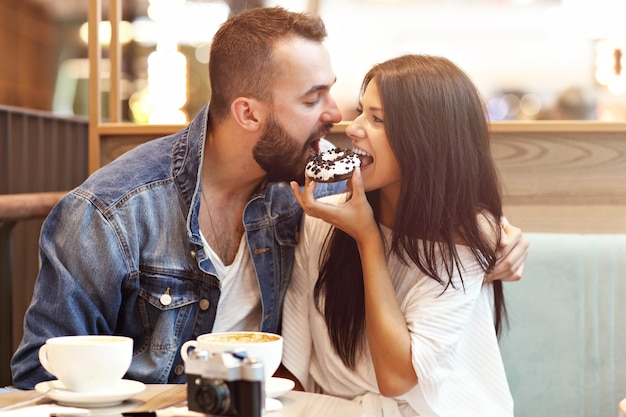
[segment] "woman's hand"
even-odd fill
[[[361,176],[360,168],[356,168],[348,184],[351,191],[351,196],[346,202],[340,205],[335,205],[329,204],[316,200],[314,196],[315,182],[306,177],[303,193],[296,182],[291,182],[291,187],[298,202],[307,215],[319,218],[342,230],[351,236],[358,242],[370,236],[372,232],[378,233],[378,228],[373,215],[373,211],[366,197]]]

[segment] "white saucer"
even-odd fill
[[[282,404],[279,399],[271,398],[266,398],[265,403],[266,412],[271,412],[276,411],[282,409]]]
[[[266,397],[274,398],[279,396],[293,389],[295,385],[294,381],[289,379],[273,377],[266,383]]]
[[[47,393],[47,397],[55,401],[61,405],[96,408],[94,407],[106,407],[116,405],[138,393],[145,391],[145,385],[139,381],[129,380],[121,380],[116,386],[109,390],[100,392],[77,392],[68,390],[60,381],[55,380],[38,383],[35,387],[35,390],[42,394]]]

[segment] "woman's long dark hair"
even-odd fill
[[[496,263],[496,242],[482,231],[477,214],[488,210],[497,222],[502,215],[499,180],[490,150],[488,120],[481,96],[469,77],[457,66],[445,58],[421,55],[405,55],[374,66],[365,76],[361,89],[361,95],[372,80],[376,82],[383,106],[385,131],[401,170],[401,192],[394,223],[390,250],[406,264],[415,264],[421,271],[442,284],[442,291],[452,284],[451,277],[454,269],[462,270],[455,243],[460,240],[470,248],[485,271],[490,271]],[[335,227],[329,236],[320,260],[320,275],[315,287],[314,296],[319,309],[324,315],[333,347],[346,366],[353,368],[365,342],[365,315],[363,277],[359,253],[355,241],[348,235]],[[506,316],[501,280],[493,283],[495,312],[494,323],[498,335]],[[378,191],[366,193],[374,211],[375,219],[379,220],[379,200]],[[501,233],[499,227],[495,227],[498,241]],[[444,277],[440,276],[442,266],[445,271]]]

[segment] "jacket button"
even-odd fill
[[[177,365],[174,370],[174,373],[177,375],[182,375],[184,372],[184,366],[182,365]]]
[[[207,299],[202,299],[199,304],[200,309],[202,310],[206,310],[208,309],[210,305],[210,301]]]
[[[167,306],[171,304],[172,302],[172,298],[170,294],[170,288],[168,287],[164,293],[161,296],[159,300],[163,306]]]
[[[191,257],[195,259],[196,257],[196,253],[193,249],[190,253]]]

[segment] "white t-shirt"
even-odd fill
[[[301,238],[297,249],[294,270],[283,312],[284,364],[302,382],[306,389],[351,399],[364,405],[368,416],[412,416],[418,414],[427,416],[502,417],[513,416],[513,403],[496,339],[493,320],[492,286],[483,284],[484,273],[467,247],[457,246],[463,265],[464,290],[456,274],[453,278],[456,285],[442,293],[443,286],[425,275],[416,267],[407,267],[394,256],[388,259],[388,265],[397,297],[411,335],[413,366],[420,382],[407,393],[394,399],[381,396],[377,386],[374,368],[366,345],[366,357],[358,362],[355,371],[347,368],[333,350],[323,317],[317,310],[312,294],[319,272],[319,254],[330,226],[319,219],[305,216]],[[389,242],[391,230],[383,228],[385,239]],[[324,199],[329,202],[346,198],[334,196]]]
[[[208,257],[212,262],[216,270],[220,283],[221,293],[212,332],[247,331],[259,331],[262,313],[262,307],[259,286],[245,236],[241,239],[237,253],[232,264],[226,266],[219,257],[208,244],[204,236],[200,233],[201,238]]]

